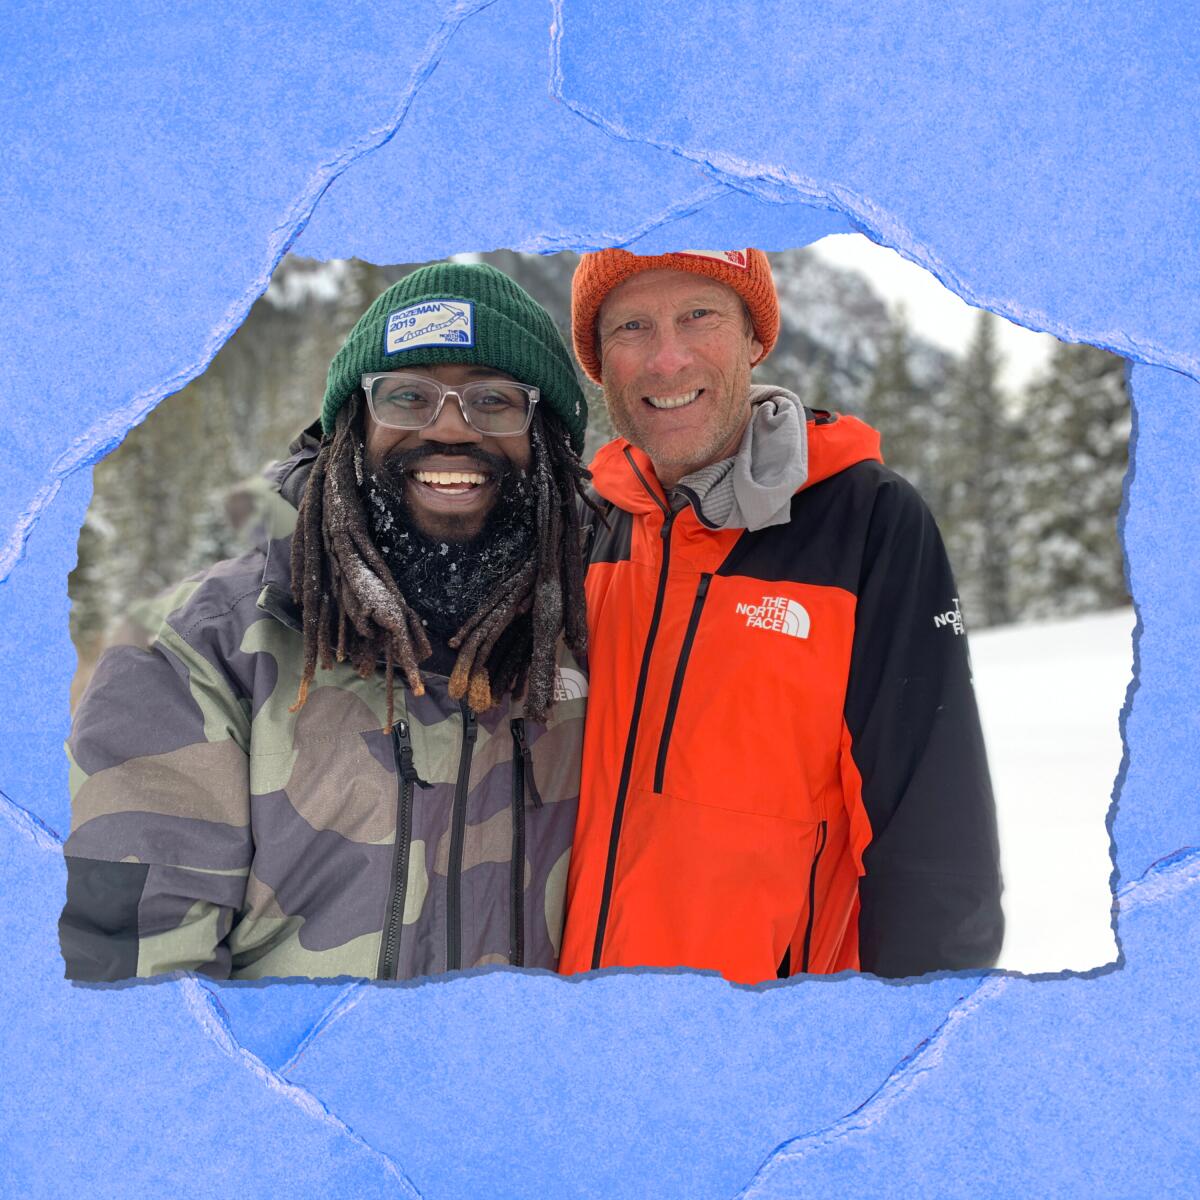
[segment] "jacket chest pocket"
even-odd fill
[[[394,803],[395,775],[392,751],[388,739],[377,727],[360,731],[349,731],[323,736],[298,736],[289,750],[251,754],[251,788],[257,809],[262,810],[268,798],[285,805],[312,837],[326,830],[358,844],[373,844],[391,839],[395,825]]]
[[[786,598],[761,597],[764,586],[756,583],[758,594],[747,601],[745,582],[702,573],[698,579],[673,666],[657,674],[659,688],[667,692],[655,746],[642,749],[643,779],[650,777],[652,792],[716,808],[809,822],[821,819],[820,799],[838,778],[844,667],[837,662],[823,663],[820,646],[814,646],[796,613],[808,614],[798,603],[789,608]]]
[[[260,707],[251,724],[250,757],[251,792],[256,796],[283,794],[313,831],[332,830],[357,841],[370,842],[391,836],[395,820],[390,799],[394,794],[394,760],[389,737],[383,732],[385,703],[381,678],[362,679],[346,663],[320,676],[297,713],[290,712],[294,694],[291,678],[280,683]],[[400,716],[405,714],[402,704],[396,705]]]

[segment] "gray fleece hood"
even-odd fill
[[[701,522],[710,528],[757,530],[788,521],[792,497],[808,478],[808,444],[806,418],[802,404],[791,391],[768,385],[751,385],[750,394],[752,413],[736,454],[684,476],[670,492],[679,504],[690,502]]]

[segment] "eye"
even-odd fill
[[[398,407],[411,407],[423,405],[429,402],[427,397],[417,390],[412,388],[396,388],[379,397],[379,402]]]
[[[622,321],[615,320],[610,324],[603,327],[597,326],[597,332],[602,334],[602,339],[615,338],[623,342],[639,339],[648,335],[651,327],[650,322],[644,318],[630,318]]]
[[[702,308],[697,308],[690,311],[689,316],[690,319],[700,319],[711,314],[713,310]]]
[[[419,383],[409,380],[379,379],[375,385],[374,400],[376,405],[399,410],[421,410],[437,403],[436,389],[432,387],[422,387]]]
[[[514,402],[513,398],[499,391],[489,390],[473,394],[471,398],[472,404],[481,409],[490,408],[501,408],[511,406]]]
[[[469,405],[478,412],[493,412],[505,409],[514,408],[524,411],[528,406],[528,395],[523,389],[485,382],[468,386],[465,392],[465,397]]]

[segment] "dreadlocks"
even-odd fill
[[[356,397],[338,410],[334,431],[323,438],[300,504],[291,557],[292,590],[303,615],[304,667],[294,712],[304,705],[315,672],[347,659],[364,679],[384,660],[387,698],[386,732],[391,730],[394,716],[394,673],[397,665],[414,695],[425,694],[418,664],[433,652],[420,616],[406,599],[372,537],[361,493],[363,448]],[[576,657],[586,654],[586,625],[578,498],[595,509],[584,488],[589,476],[560,421],[551,411],[537,411],[531,430],[535,533],[533,555],[497,585],[448,642],[457,655],[449,681],[449,696],[465,701],[477,712],[493,707],[504,694],[525,692],[525,710],[530,719],[543,720],[552,700],[556,643],[561,632]]]

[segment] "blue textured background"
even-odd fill
[[[0,994],[0,1177],[5,1195],[173,1195],[774,1197],[816,1195],[1194,1195],[1200,1113],[1196,661],[1199,624],[1200,264],[1200,34],[1189,5],[905,3],[762,4],[532,2],[255,6],[143,3],[7,4],[0,34],[0,297],[7,446],[0,495],[0,692],[4,990]],[[71,665],[65,587],[96,461],[159,400],[199,373],[242,318],[284,251],[410,262],[488,248],[791,246],[855,227],[898,249],[967,298],[1029,325],[1132,357],[1136,442],[1123,532],[1138,611],[1137,680],[1124,716],[1128,752],[1113,823],[1121,965],[1086,978],[950,977],[901,986],[863,978],[736,989],[703,974],[638,973],[580,981],[499,970],[418,985],[212,985],[188,978],[111,988],[64,984],[54,934],[64,881],[59,840],[68,823],[63,741]]]

